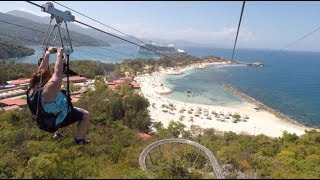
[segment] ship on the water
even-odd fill
[[[151,43],[146,43],[139,46],[138,51],[138,53],[143,54],[156,54],[157,51],[157,53],[168,54],[166,53],[173,54],[187,54],[187,52],[181,49],[178,49],[174,47],[176,46],[172,44],[166,45],[168,46],[158,44],[153,42],[149,42]]]

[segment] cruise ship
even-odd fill
[[[185,51],[181,49],[176,49],[175,46],[176,45],[170,44],[167,46],[162,45],[154,43],[155,42],[149,42],[151,43],[147,43],[140,45],[140,47],[138,49],[138,53],[143,54],[155,54],[155,52],[167,54],[165,53],[173,53],[186,54],[186,51]]]

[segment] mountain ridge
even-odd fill
[[[20,37],[25,39],[29,39],[31,41],[21,39],[17,40],[17,39],[0,35],[1,38],[5,40],[15,43],[19,43],[23,45],[40,45],[43,39],[44,35],[44,33],[38,32],[36,32],[39,31],[45,32],[47,29],[48,25],[29,20],[29,19],[21,17],[14,16],[6,13],[0,13],[0,20],[2,20],[8,22],[37,30],[36,31],[32,31],[32,30],[19,27],[2,22],[0,22],[0,31],[2,34],[16,37]],[[76,32],[70,29],[70,33],[71,39],[74,39],[79,42],[74,42],[73,41],[73,45],[78,46],[82,45],[89,44],[93,46],[110,46],[110,44],[104,41]],[[65,29],[61,27],[61,33],[66,36],[66,31]],[[83,42],[83,44],[81,43],[80,42]],[[40,42],[38,43],[35,42]]]

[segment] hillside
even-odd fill
[[[105,34],[92,29],[86,28],[80,26],[75,23],[69,23],[68,27],[71,30],[79,33],[84,34],[97,39],[102,39],[107,42],[110,43],[128,43],[124,41],[114,37],[106,35]],[[29,20],[39,23],[48,24],[49,20],[49,16],[45,17],[38,16],[24,11],[17,10],[13,10],[6,13],[7,14],[28,19]],[[141,40],[143,42],[149,42],[150,40],[163,44],[172,44],[172,43],[178,46],[195,45],[202,45],[199,43],[183,40],[173,40],[157,38],[147,39],[142,38],[131,35],[131,36]],[[124,35],[125,34],[116,34],[119,33],[115,31],[109,28],[108,27],[107,31],[113,34],[115,34],[121,37],[129,40],[138,44],[142,43],[141,42],[129,37]],[[77,15],[76,18],[77,20]]]
[[[74,145],[71,140],[75,131],[75,124],[62,129],[63,137],[57,140],[52,139],[52,134],[41,131],[32,120],[30,111],[26,109],[6,112],[0,111],[0,179],[32,178],[39,179],[92,179],[145,179],[151,176],[155,179],[182,179],[186,178],[193,179],[213,179],[212,175],[208,177],[201,171],[210,172],[206,157],[194,149],[183,144],[171,144],[158,146],[151,151],[146,161],[151,172],[141,171],[139,164],[139,155],[150,144],[163,139],[179,137],[197,142],[210,150],[216,158],[224,175],[228,179],[319,179],[320,159],[320,132],[315,131],[307,131],[302,137],[284,131],[282,136],[278,138],[271,138],[261,134],[255,136],[244,134],[236,134],[232,132],[219,132],[214,129],[203,129],[199,126],[193,124],[189,130],[177,119],[172,120],[166,129],[161,122],[156,123],[151,120],[148,109],[150,102],[129,86],[123,84],[114,90],[108,89],[102,76],[95,81],[95,89],[81,95],[80,101],[73,105],[90,111],[90,123],[87,129],[86,137],[91,140],[91,144],[80,146]],[[158,61],[146,60],[130,60],[114,65],[91,61],[83,61],[72,64],[72,69],[90,69],[87,73],[96,73],[93,75],[106,75],[110,78],[111,72],[115,75],[126,71],[139,72],[143,71],[145,66],[162,67],[166,66],[175,67],[178,61],[162,58]],[[0,68],[4,66],[14,74],[18,74],[23,69],[35,70],[36,64],[22,64],[1,62]],[[158,131],[146,140],[138,139],[137,132],[149,132],[151,124]],[[193,62],[200,59],[193,58],[186,62]],[[191,165],[196,171],[190,171]]]
[[[105,34],[92,29],[85,28],[80,26],[75,23],[69,23],[68,26],[70,30],[89,36],[93,38],[102,40],[109,43],[127,43],[127,42],[111,36],[109,36]],[[49,16],[45,17],[41,17],[27,12],[17,10],[13,10],[6,13],[7,14],[12,15],[18,17],[22,17],[35,22],[46,24],[48,24],[49,20]],[[108,30],[107,31],[114,34],[116,32],[108,28]],[[137,43],[134,39],[128,38],[130,41],[133,41]],[[119,36],[127,39],[127,37],[126,37],[119,35]],[[77,20],[77,15],[76,18]]]
[[[1,38],[11,42],[18,43],[25,45],[37,45],[41,44],[42,41],[44,36],[44,33],[38,32],[8,24],[3,22],[0,22],[0,34],[13,36],[16,37],[21,37],[26,39],[30,39],[31,41],[21,39],[17,39],[0,35]],[[2,13],[0,13],[0,20],[16,24],[38,30],[44,32],[45,32],[47,28],[46,24],[39,23],[25,18],[14,16],[8,14]],[[84,45],[84,44],[77,43],[79,42],[83,42],[94,46],[99,46],[103,45],[105,46],[109,46],[110,44],[104,41],[96,39],[91,37],[71,30],[70,33],[71,38],[77,41],[79,41],[77,42],[73,42],[73,45],[77,46],[78,45]],[[66,35],[66,31],[63,27],[60,32],[64,35]],[[36,42],[40,42],[41,43],[36,43]]]
[[[15,43],[10,43],[6,41],[5,41],[0,38],[0,59],[4,59],[20,57],[26,56],[34,54],[35,51],[33,49],[29,48],[26,47]]]

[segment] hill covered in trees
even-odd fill
[[[32,30],[20,27],[6,23],[0,21],[0,37],[11,42],[19,43],[25,45],[39,45],[41,44],[45,34],[38,31],[46,32],[48,25],[29,20],[25,18],[9,15],[10,14],[0,13],[0,20],[26,27],[31,28],[37,30],[37,31]],[[74,31],[70,31],[70,37],[78,42],[73,41],[73,45],[77,46],[81,45],[82,46],[86,45],[97,46],[109,46],[110,44],[106,42]],[[65,37],[67,33],[65,29],[61,25],[61,32]],[[22,38],[20,39],[5,36],[6,35]],[[60,43],[57,37],[57,44]],[[78,43],[82,41],[84,43]]]
[[[72,22],[68,24],[68,26],[69,30],[77,32],[81,34],[87,35],[96,39],[102,39],[105,41],[109,43],[128,43],[124,41],[114,37],[113,36],[109,36],[101,32],[97,31],[93,29],[84,28],[80,26],[75,23]],[[50,17],[49,14],[45,17],[38,16],[24,11],[17,10],[13,10],[6,13],[7,14],[19,17],[22,17],[30,20],[33,21],[44,24],[48,24],[49,22]],[[140,43],[140,42],[133,39],[129,39],[132,41],[136,43]],[[123,38],[127,38],[121,35],[117,35]],[[77,15],[76,18],[77,20]]]
[[[32,49],[18,44],[12,43],[5,41],[0,38],[0,59],[4,59],[20,57],[27,56],[34,54],[35,51]]]
[[[10,62],[6,61],[0,61],[0,84],[5,84],[6,82],[7,81],[16,79],[21,78],[29,78],[31,77],[33,73],[35,73],[38,67],[37,64],[25,63],[18,63],[11,61]],[[82,60],[79,60],[75,61],[70,61],[70,69],[71,69],[81,75],[83,75],[88,78],[92,78],[92,80],[95,76],[107,74],[113,71],[113,70],[116,65],[112,63],[103,63],[98,61]],[[54,65],[55,64],[50,64],[50,69],[53,69]]]

